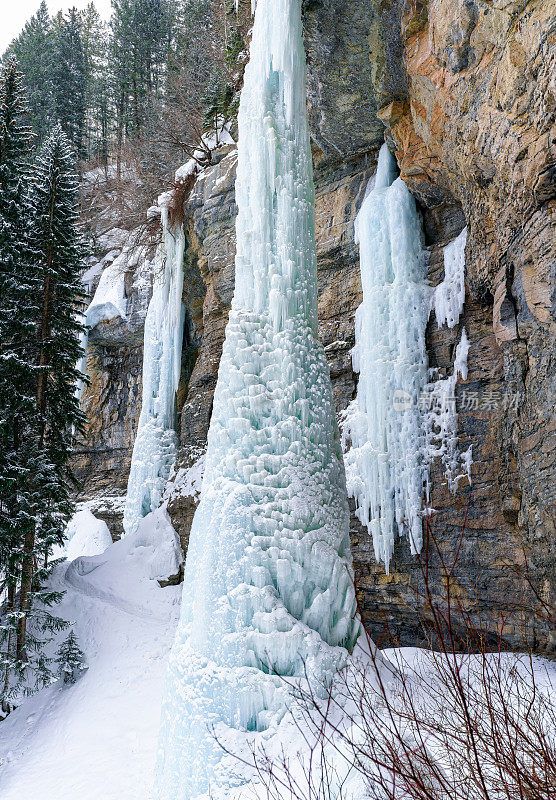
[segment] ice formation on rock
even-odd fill
[[[465,327],[463,328],[461,338],[456,350],[452,374],[444,378],[433,381],[427,386],[426,393],[427,400],[424,415],[427,448],[426,453],[428,462],[435,458],[440,458],[444,467],[444,472],[450,491],[455,492],[459,482],[465,475],[471,481],[472,447],[460,455],[457,436],[458,420],[455,393],[458,376],[466,381],[468,375],[467,358],[470,345]]]
[[[314,194],[306,109],[305,68],[299,0],[258,0],[251,46],[239,114],[239,152],[236,191],[239,210],[237,221],[236,287],[221,360],[209,434],[201,499],[192,527],[186,565],[181,619],[170,659],[167,689],[163,706],[157,774],[157,797],[190,800],[215,785],[229,786],[237,779],[222,764],[223,752],[213,737],[231,731],[262,731],[275,723],[285,712],[289,696],[282,676],[307,676],[318,685],[343,665],[358,633],[349,545],[349,518],[341,453],[325,354],[316,337],[316,257],[314,237]]]
[[[387,569],[393,550],[395,532],[409,534],[412,552],[420,551],[422,535],[421,506],[427,471],[424,455],[425,433],[417,400],[429,380],[425,336],[430,304],[430,290],[426,282],[426,266],[421,223],[415,203],[404,182],[396,176],[395,162],[385,144],[380,152],[374,187],[364,201],[356,221],[356,235],[359,242],[363,301],[356,314],[356,344],[352,353],[354,368],[359,374],[358,394],[347,412],[343,429],[344,438],[350,440],[351,448],[345,455],[349,494],[355,497],[358,517],[372,534],[376,559],[384,562]]]
[[[458,374],[466,379],[469,342],[464,328],[457,351],[452,375],[436,381],[429,371],[425,337],[430,311],[434,308],[437,324],[452,328],[458,323],[465,301],[465,251],[467,228],[444,249],[445,277],[432,293],[426,281],[426,264],[421,221],[413,199],[404,182],[396,176],[395,161],[384,144],[380,151],[377,173],[356,220],[356,236],[359,242],[363,301],[356,314],[356,343],[352,353],[354,369],[360,373],[357,396],[344,413],[342,425],[348,492],[355,499],[357,516],[372,534],[376,560],[383,561],[388,571],[396,533],[409,535],[412,553],[420,552],[422,544],[423,497],[429,495],[429,466],[432,459],[441,457],[450,489],[456,491],[462,465],[470,479],[471,449],[461,456],[458,450],[455,390]]]
[[[198,456],[188,468],[179,468],[175,474],[171,476],[164,490],[163,501],[168,500],[174,500],[178,497],[189,497],[196,500],[200,497],[202,486],[205,464],[205,452],[202,448],[197,451]],[[191,448],[189,454],[191,458],[194,454],[194,449]]]
[[[457,238],[446,246],[443,250],[444,268],[445,275],[443,281],[433,292],[433,307],[439,328],[445,324],[452,329],[457,323],[463,310],[465,295],[465,248],[467,240],[467,228],[464,228]]]
[[[103,320],[109,320],[119,316],[125,319],[127,306],[125,294],[125,262],[128,250],[124,249],[119,257],[103,270],[96,290],[92,300],[83,316],[83,323],[86,327],[80,336],[80,345],[82,349],[82,355],[76,366],[77,370],[84,376],[86,375],[87,351],[89,335],[89,331]],[[80,401],[84,386],[84,377],[76,381],[75,396]]]
[[[184,315],[182,300],[185,237],[182,225],[170,226],[166,199],[163,195],[159,200],[163,231],[162,240],[158,247],[153,267],[153,293],[145,319],[142,382],[143,388],[141,412],[132,457],[123,522],[126,534],[134,531],[142,518],[158,507],[177,452],[178,438],[176,430],[176,400],[181,368],[181,357]]]

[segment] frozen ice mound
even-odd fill
[[[53,554],[53,558],[65,557],[68,561],[72,561],[81,556],[95,556],[103,553],[113,542],[107,525],[103,520],[99,519],[86,507],[77,511],[70,520],[66,528],[66,541],[64,545],[56,548]]]

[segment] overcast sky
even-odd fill
[[[0,56],[10,43],[19,33],[28,19],[36,13],[41,0],[0,0]],[[46,0],[51,16],[61,9],[65,11],[72,7],[80,9],[85,8],[90,0],[74,0],[70,2],[63,0]],[[110,17],[111,0],[94,0],[97,9],[106,20]]]

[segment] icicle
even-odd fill
[[[467,359],[470,345],[466,330],[463,328],[460,341],[456,349],[452,375],[443,379],[439,379],[428,384],[425,393],[427,400],[424,416],[426,435],[426,456],[429,463],[436,458],[440,458],[444,467],[444,472],[450,491],[455,492],[461,479],[466,475],[471,483],[472,447],[461,455],[458,448],[458,439],[457,435],[458,421],[455,393],[458,376],[466,381],[468,373]],[[463,468],[463,474],[459,471]]]
[[[221,764],[223,753],[212,733],[213,726],[224,739],[228,731],[260,731],[278,722],[292,700],[281,676],[303,678],[306,673],[318,692],[344,663],[358,635],[349,542],[349,519],[342,462],[326,357],[316,337],[316,261],[311,150],[308,131],[300,0],[258,0],[251,47],[239,112],[236,285],[220,366],[209,433],[201,500],[192,527],[186,565],[181,619],[170,659],[168,685],[163,706],[157,776],[157,797],[190,800],[203,792],[241,782],[232,763],[227,771]]]
[[[458,322],[463,309],[465,298],[465,249],[467,238],[467,228],[464,228],[460,235],[443,250],[445,274],[444,280],[435,290],[433,294],[433,303],[437,324],[440,327],[445,324],[450,328],[454,327]]]
[[[365,200],[356,221],[356,235],[360,245],[360,255],[363,302],[356,314],[356,345],[352,353],[354,369],[359,372],[358,394],[345,415],[343,427],[344,441],[349,438],[352,447],[345,455],[349,491],[356,501],[358,517],[372,534],[376,559],[384,562],[388,571],[396,532],[409,534],[412,552],[420,551],[422,537],[421,508],[426,469],[423,456],[425,434],[417,401],[428,380],[425,332],[429,313],[430,291],[426,283],[426,265],[420,218],[413,199],[403,181],[396,179],[396,165],[387,147],[383,145],[380,152],[374,187]]]
[[[143,381],[142,407],[132,457],[123,522],[126,534],[135,530],[142,517],[158,507],[177,453],[178,437],[176,431],[176,400],[181,368],[181,354],[184,319],[182,301],[183,277],[183,262],[185,239],[182,225],[170,228],[167,208],[162,204],[163,237],[155,258],[153,293],[145,320],[142,383]]]
[[[409,535],[412,553],[420,552],[422,544],[423,491],[428,495],[430,460],[441,457],[450,489],[457,488],[461,463],[470,476],[471,448],[460,458],[457,446],[457,417],[454,394],[458,373],[466,380],[469,343],[464,329],[457,349],[453,376],[429,384],[425,335],[430,312],[434,307],[438,325],[455,326],[459,320],[465,298],[465,261],[466,229],[444,249],[445,278],[432,294],[426,282],[426,264],[421,221],[413,200],[404,182],[396,178],[396,165],[386,146],[380,149],[377,169],[356,221],[356,236],[359,243],[363,302],[356,314],[356,344],[352,352],[353,367],[360,374],[357,397],[344,413],[342,424],[348,491],[355,499],[357,516],[372,534],[376,560],[384,562],[388,572],[396,533]]]

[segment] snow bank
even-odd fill
[[[66,531],[67,542],[61,552],[56,553],[54,557],[64,556],[69,562],[81,556],[95,556],[104,552],[113,542],[108,527],[104,521],[97,519],[89,509],[85,508],[76,512],[68,524]]]
[[[136,533],[111,546],[104,553],[91,558],[83,557],[56,567],[51,586],[66,593],[56,612],[73,624],[79,645],[84,652],[88,669],[74,686],[63,686],[60,681],[25,701],[0,725],[0,795],[3,800],[54,800],[148,800],[152,784],[165,664],[179,609],[179,587],[161,588],[157,580],[177,572],[181,558],[178,539],[164,511],[160,510],[143,520]],[[87,516],[80,516],[75,522],[75,537],[80,536],[82,519],[87,530]]]

